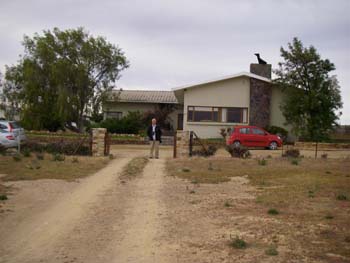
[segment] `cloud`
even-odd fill
[[[250,63],[255,62],[254,52],[258,52],[275,67],[280,59],[279,48],[285,46],[296,36],[300,38],[306,46],[315,45],[322,57],[330,59],[337,67],[335,73],[340,81],[344,103],[342,122],[350,124],[350,106],[346,99],[350,97],[350,18],[347,13],[350,8],[350,1],[346,0],[329,1],[325,0],[247,0],[243,1],[235,0],[147,0],[106,0],[102,1],[72,0],[29,0],[25,1],[15,0],[9,1],[1,0],[0,25],[0,70],[7,64],[16,63],[19,54],[24,52],[20,44],[24,34],[31,35],[36,32],[57,27],[63,29],[83,26],[93,34],[105,36],[107,40],[120,46],[125,52],[131,63],[131,67],[125,71],[116,85],[123,88],[156,89],[168,89],[190,83],[218,77],[248,70]]]

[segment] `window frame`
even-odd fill
[[[227,124],[233,123],[237,123],[248,124],[249,114],[248,115],[249,110],[248,107],[229,107],[209,106],[198,106],[188,105],[187,108],[187,122],[194,123],[202,122],[205,123],[220,123],[224,124],[229,123]],[[196,108],[211,108],[211,120],[195,121],[195,116]],[[240,115],[241,122],[229,122],[227,121],[227,117],[229,110],[230,109],[239,109],[241,112],[241,117]],[[226,121],[221,120],[223,116],[223,112],[224,108],[226,111],[226,115],[225,113]],[[214,120],[214,112],[218,112],[217,119],[218,120]],[[246,111],[246,120],[244,120],[244,111]],[[215,110],[213,109],[217,109],[217,111]]]
[[[123,112],[121,111],[107,111],[106,114],[106,119],[115,119],[119,120],[123,118]],[[119,117],[112,117],[109,115],[110,113],[114,114],[118,114],[121,116]]]

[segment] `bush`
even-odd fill
[[[143,115],[138,111],[134,112],[129,112],[128,115],[118,120],[119,119],[107,119],[103,121],[100,123],[100,127],[105,128],[111,133],[128,134],[137,134],[141,131],[139,130],[144,130],[146,127],[143,121]]]
[[[233,239],[230,235],[230,241],[229,245],[234,248],[239,249],[245,249],[247,247],[247,243],[242,239],[237,236],[234,238]]]
[[[227,152],[228,151],[232,158],[233,157],[241,158],[245,159],[250,157],[251,155],[250,151],[245,147],[241,146],[239,147],[235,147],[232,143],[231,145],[227,145],[225,148]]]
[[[273,208],[268,210],[268,214],[273,215],[278,215],[279,213],[280,212],[276,209]]]
[[[65,156],[61,154],[57,153],[56,153],[52,155],[52,160],[55,161],[64,161],[65,160]]]
[[[0,196],[0,200],[5,201],[3,200],[8,200],[8,199],[7,195],[3,194],[1,195]]]
[[[285,157],[289,157],[298,158],[300,155],[300,150],[298,149],[288,149],[288,151],[287,149],[283,155]]]
[[[20,162],[22,159],[21,155],[17,153],[13,156],[13,160],[17,162]]]
[[[44,160],[44,154],[42,153],[37,153],[36,156],[37,159],[40,160]]]
[[[31,157],[31,153],[30,149],[26,148],[25,147],[22,151],[23,156],[26,157]]]
[[[23,150],[25,149],[29,151],[41,153],[43,152],[54,153],[58,153],[67,155],[71,155],[75,154],[80,155],[90,155],[90,147],[86,145],[80,145],[80,141],[68,141],[70,140],[64,141],[62,139],[62,141],[44,144],[45,143],[39,143],[31,141],[28,141],[24,147]]]
[[[266,166],[267,164],[267,160],[263,159],[259,159],[258,162],[258,164],[262,166]]]
[[[4,146],[0,144],[0,153],[1,155],[5,155],[6,153],[6,148]]]
[[[279,135],[282,139],[284,141],[286,140],[288,135],[288,131],[285,129],[281,127],[275,126],[269,126],[265,128],[265,130],[272,134]]]
[[[217,147],[213,145],[209,145],[206,149],[206,151],[203,147],[199,150],[192,151],[192,156],[202,156],[206,157],[210,156],[215,155],[216,151],[217,151]]]
[[[299,160],[297,159],[292,159],[291,164],[295,165],[299,165]]]

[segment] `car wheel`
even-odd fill
[[[241,145],[242,144],[238,141],[236,141],[233,143],[234,147],[239,148]]]
[[[271,142],[269,146],[269,147],[271,150],[275,150],[279,147],[278,146],[276,142]]]

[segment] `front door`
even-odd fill
[[[183,113],[179,113],[181,114],[178,114],[177,125],[177,130],[183,130]]]

